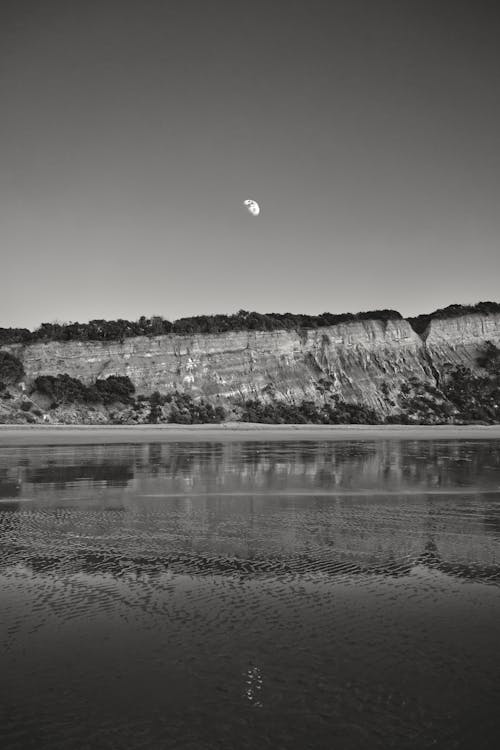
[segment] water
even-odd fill
[[[500,441],[294,442],[189,443],[0,448],[0,746],[3,750],[31,748],[172,748],[182,750],[424,748],[494,748],[500,746]]]

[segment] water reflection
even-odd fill
[[[15,750],[26,747],[233,748],[419,748],[496,747],[500,734],[496,711],[500,695],[497,623],[500,615],[500,441],[354,442],[344,443],[213,443],[2,448],[0,455],[0,653],[3,678],[0,699],[8,717],[0,726],[0,745]]]
[[[9,481],[21,479],[27,485],[53,484],[61,488],[85,481],[90,485],[131,486],[133,480],[147,480],[151,488],[158,486],[166,493],[189,490],[205,493],[212,491],[258,491],[259,487],[268,492],[283,490],[331,490],[403,491],[410,489],[455,489],[476,486],[480,477],[481,490],[499,489],[500,454],[497,441],[401,441],[359,442],[353,441],[345,443],[314,442],[266,443],[177,443],[134,445],[117,445],[23,448],[3,448],[0,458],[0,492],[7,492]]]
[[[481,443],[411,441],[379,443],[309,443],[171,444],[59,447],[4,450],[0,458],[0,530],[4,541],[0,564],[10,562],[9,543],[25,547],[25,560],[40,556],[49,544],[51,565],[59,553],[67,566],[68,553],[83,570],[95,569],[94,558],[104,555],[111,572],[114,559],[133,561],[151,559],[166,568],[204,573],[227,572],[256,575],[302,572],[336,575],[346,572],[404,575],[421,564],[466,578],[498,580],[497,553],[500,524],[500,443],[492,441]]]

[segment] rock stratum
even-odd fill
[[[407,319],[357,320],[321,328],[294,330],[260,331],[243,331],[214,334],[143,336],[125,339],[121,342],[82,341],[12,344],[1,348],[14,355],[23,363],[27,386],[39,376],[65,373],[88,384],[111,375],[128,376],[139,394],[183,392],[194,398],[225,406],[246,399],[299,403],[305,399],[319,404],[327,391],[348,403],[362,403],[382,414],[390,414],[394,409],[403,384],[412,380],[438,387],[447,365],[462,365],[474,371],[478,369],[477,357],[487,340],[500,347],[500,313],[485,314],[473,313],[449,318],[431,318],[422,333],[417,333]]]

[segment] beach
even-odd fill
[[[308,441],[383,440],[427,440],[446,439],[483,440],[500,439],[500,425],[307,425],[247,423],[235,423],[184,425],[173,424],[149,425],[0,425],[0,445],[37,445],[165,442],[290,441],[304,440]]]

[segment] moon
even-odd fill
[[[252,199],[247,199],[243,201],[243,202],[250,214],[254,216],[258,216],[260,212],[260,207],[258,203],[254,200]]]

